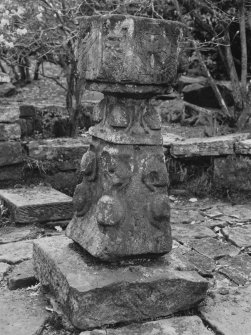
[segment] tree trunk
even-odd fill
[[[233,57],[230,44],[230,38],[229,33],[230,32],[226,31],[225,36],[226,43],[225,47],[226,59],[228,65],[228,69],[233,91],[233,96],[235,107],[237,110],[241,110],[243,107],[243,102],[240,84]]]
[[[34,75],[33,79],[35,80],[39,80],[39,69],[42,62],[42,59],[38,59],[40,60],[36,60],[35,68],[34,71]]]
[[[244,107],[245,107],[247,96],[247,67],[248,63],[247,50],[246,29],[246,15],[245,4],[245,0],[240,0],[239,15],[240,34],[241,50],[241,86],[244,105]]]

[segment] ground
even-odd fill
[[[209,281],[210,285],[206,301],[201,303],[200,308],[177,314],[185,316],[197,315],[202,319],[207,328],[211,330],[213,334],[234,335],[249,335],[246,331],[250,325],[250,319],[248,315],[250,308],[249,302],[251,298],[250,292],[251,278],[251,203],[233,206],[229,203],[210,199],[200,199],[170,195],[171,211],[171,219],[174,243],[171,255],[176,261],[191,267]],[[8,286],[13,275],[14,270],[18,265],[32,258],[32,251],[26,247],[24,253],[21,245],[24,241],[31,242],[36,239],[48,236],[64,234],[59,228],[49,229],[41,225],[17,226],[8,224],[7,228],[3,226],[0,231],[0,272],[3,264],[2,279],[0,290],[0,301],[8,300],[8,306],[12,306],[12,310],[8,309],[8,314],[13,323],[18,322],[21,329],[26,329],[28,321],[30,326],[29,331],[24,335],[30,335],[36,327],[40,329],[40,335],[74,335],[80,333],[74,331],[66,320],[62,317],[61,313],[52,297],[41,293],[41,285],[9,291]],[[232,317],[234,320],[243,319],[241,324],[236,323],[232,330],[228,328]],[[246,297],[239,304],[233,303],[242,296]],[[25,303],[29,306],[26,311],[22,310]],[[40,311],[38,316],[33,309]],[[0,314],[4,315],[4,310]],[[23,334],[20,330],[19,334]]]

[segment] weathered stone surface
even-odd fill
[[[189,224],[193,222],[195,223],[199,223],[205,220],[204,219],[204,218],[198,210],[193,208],[184,208],[184,206],[181,207],[183,208],[172,208],[171,213],[171,217],[170,219],[172,224],[178,224],[182,223],[185,224]]]
[[[72,216],[73,211],[72,206],[72,198],[50,187],[40,186],[30,188],[21,188],[0,190],[0,199],[4,200],[9,208],[15,222],[22,223],[29,223],[51,221],[70,219]]]
[[[41,293],[31,295],[31,293],[24,290],[10,291],[7,289],[0,287],[0,330],[1,334],[6,335],[34,335],[40,331],[46,320],[48,316],[48,312],[45,311],[46,303]]]
[[[172,237],[176,240],[180,242],[185,243],[194,239],[199,239],[209,237],[216,237],[215,233],[210,229],[205,226],[201,225],[193,224],[194,225],[188,224],[175,224],[173,225],[172,226]]]
[[[35,274],[33,266],[33,261],[31,260],[27,260],[15,266],[15,267],[8,277],[8,287],[10,290],[14,290],[27,287],[33,285],[35,285],[38,281],[35,276]]]
[[[10,123],[17,122],[19,119],[19,113],[20,115],[19,107],[14,105],[10,106],[1,106],[0,109],[0,123]]]
[[[111,95],[115,93],[120,94],[127,95],[135,97],[137,96],[146,97],[151,97],[156,94],[157,95],[162,95],[166,94],[170,91],[170,87],[168,85],[167,87],[158,85],[141,85],[129,84],[123,83],[125,84],[115,83],[109,83],[87,81],[86,84],[86,88],[90,90],[94,90],[94,91],[98,90],[103,93],[107,95]]]
[[[170,133],[167,132],[169,131],[166,131],[165,127],[162,127],[162,131],[163,145],[165,148],[169,148],[171,145],[173,143],[177,141],[183,140],[182,139],[182,137],[178,135]]]
[[[89,146],[88,143],[88,139],[79,137],[81,138],[74,139],[72,138],[52,139],[29,142],[28,147],[29,152],[29,156],[34,159],[41,160],[56,160],[61,161],[76,160],[80,161],[82,156],[87,150]]]
[[[0,228],[0,244],[2,244],[20,241],[25,239],[31,236],[32,231],[31,227],[22,227],[18,228],[14,227],[2,227],[4,228]]]
[[[250,135],[247,133],[234,134],[222,136],[218,136],[210,138],[193,138],[187,139],[183,141],[173,143],[171,146],[171,154],[178,157],[181,156],[185,157],[202,156],[213,156],[230,155],[234,154],[234,145],[236,141],[247,138]]]
[[[188,316],[186,317],[178,317],[150,322],[145,323],[141,324],[135,324],[120,328],[115,329],[95,330],[91,331],[83,332],[79,335],[143,335],[204,335],[213,335],[213,333],[204,326],[200,318],[196,316]]]
[[[165,85],[171,82],[175,78],[177,67],[177,41],[180,34],[181,25],[176,22],[163,20],[155,20],[147,18],[124,15],[103,15],[84,18],[81,26],[79,71],[83,77],[90,81],[114,83],[124,84],[149,85]],[[90,33],[86,41],[86,31]]]
[[[6,263],[0,262],[0,281],[2,280],[5,275],[9,270],[10,269],[10,265]]]
[[[237,142],[235,145],[235,153],[238,154],[247,155],[251,155],[251,139],[247,139],[247,140]]]
[[[147,99],[136,99],[125,97],[106,96],[99,104],[97,108],[96,117],[99,122],[96,126],[89,129],[89,133],[94,136],[115,144],[124,144],[153,145],[162,145],[161,128],[161,121],[158,113]],[[99,111],[99,116],[97,115]]]
[[[23,241],[12,243],[11,243],[0,245],[0,262],[4,262],[10,264],[16,264],[26,260],[28,260],[32,258],[32,248],[33,240],[26,240],[28,241]]]
[[[0,123],[0,141],[16,140],[20,139],[21,135],[21,129],[19,124],[17,123],[10,124],[4,123]]]
[[[213,271],[214,271],[216,266],[215,261],[201,254],[194,250],[190,250],[186,248],[177,248],[173,250],[170,254],[172,257],[172,253],[182,256],[183,259],[185,263],[189,264],[192,266],[192,270],[196,270],[199,273],[204,276],[212,276]]]
[[[150,319],[171,314],[176,311],[190,308],[204,298],[209,283],[194,272],[168,270],[172,267],[164,257],[146,263],[140,260],[127,266],[108,265],[94,259],[79,249],[74,250],[74,244],[67,237],[53,237],[37,240],[34,244],[34,251],[33,255],[35,270],[39,279],[43,285],[49,285],[56,295],[57,299],[72,322],[76,327],[83,330],[123,322],[130,322]]]
[[[223,335],[246,335],[250,334],[251,326],[251,320],[250,316],[251,310],[251,286],[243,288],[239,288],[235,293],[231,293],[227,295],[216,294],[214,298],[208,297],[205,304],[200,308],[200,312],[202,316],[209,325],[219,333]]]
[[[21,144],[18,142],[13,142],[7,141],[9,142],[0,142],[0,166],[4,166],[9,165],[20,163],[23,161],[24,157],[22,150]]]
[[[0,98],[7,97],[9,97],[17,93],[16,87],[11,83],[5,83],[0,85]]]
[[[169,220],[170,216],[169,207],[169,199],[167,194],[168,178],[162,148],[154,146],[115,145],[96,139],[91,149],[82,158],[81,169],[83,178],[82,183],[77,186],[73,199],[75,215],[66,231],[67,236],[71,238],[94,256],[105,260],[134,255],[165,253],[171,251],[171,236]]]
[[[212,259],[218,259],[224,256],[228,255],[233,257],[237,255],[240,251],[239,249],[234,246],[230,244],[224,243],[214,238],[205,238],[203,239],[195,240],[188,242],[189,246],[201,254]]]
[[[216,158],[214,161],[214,182],[216,186],[234,190],[243,191],[251,191],[251,158],[248,156],[231,156],[223,158]]]
[[[226,276],[232,281],[239,285],[245,285],[247,281],[251,280],[251,258],[249,255],[245,254],[241,254],[234,257],[230,257],[228,256],[224,257],[218,261],[219,269],[218,267],[218,272],[225,275]]]
[[[239,247],[243,247],[245,248],[247,247],[251,247],[251,225],[242,225],[244,226],[234,227],[225,227],[222,231],[226,238],[234,244]]]

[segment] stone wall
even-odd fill
[[[13,181],[18,182],[21,178],[22,164],[24,160],[24,156],[21,143],[21,131],[19,123],[19,106],[10,106],[6,105],[0,107],[0,186],[8,184],[8,182]]]
[[[56,116],[62,115],[62,120],[67,111],[63,112],[63,107],[55,106],[45,106],[35,107],[31,105],[8,105],[0,107],[0,188],[12,187],[21,184],[28,184],[49,183],[54,187],[71,195],[78,181],[78,174],[81,158],[88,148],[88,138],[85,136],[74,139],[65,137],[61,138],[34,140],[31,136],[35,137],[35,132],[40,130],[44,132],[45,137],[52,133],[53,126],[53,122],[48,122],[48,127],[45,126],[46,116],[43,120],[43,115]]]

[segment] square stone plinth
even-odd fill
[[[28,223],[52,221],[63,220],[70,219],[73,214],[72,202],[72,198],[50,187],[38,186],[39,187],[28,188],[24,188],[10,189],[0,190],[0,199],[5,201],[12,215],[14,221],[18,223]]]
[[[153,319],[171,314],[175,312],[188,309],[194,306],[204,298],[208,287],[208,282],[195,272],[191,271],[174,271],[174,265],[168,256],[153,260],[135,260],[123,265],[103,263],[93,258],[66,236],[45,238],[38,240],[34,243],[33,259],[36,274],[42,284],[50,287],[56,298],[75,327],[84,330],[125,322],[130,322]]]

